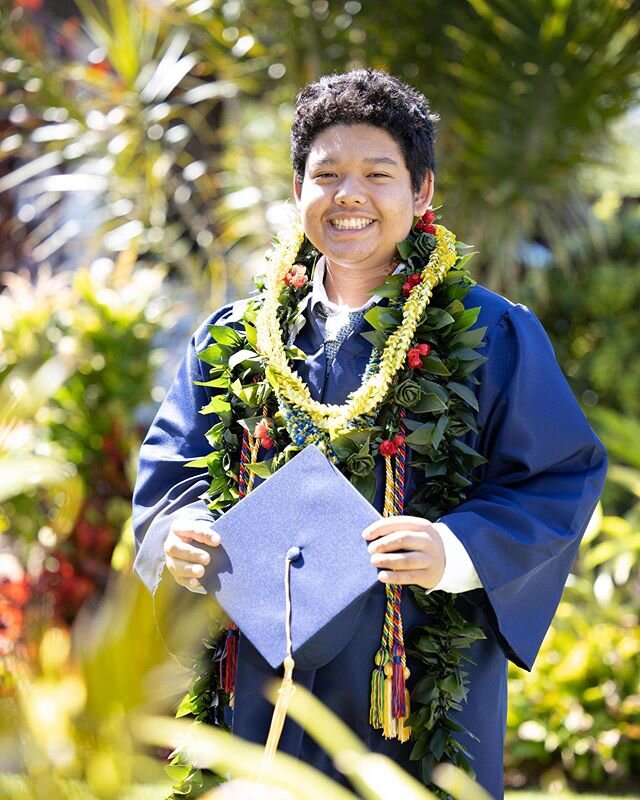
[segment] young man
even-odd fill
[[[271,408],[250,439],[259,461],[277,454],[292,443],[329,442],[341,431],[381,425],[382,434],[371,434],[357,458],[336,454],[342,468],[356,485],[374,487],[373,502],[387,516],[365,530],[372,565],[379,569],[380,588],[372,592],[347,644],[326,664],[296,672],[296,677],[346,720],[373,750],[384,753],[416,774],[420,760],[410,761],[412,745],[369,724],[371,668],[380,642],[380,625],[390,602],[385,586],[412,586],[458,596],[455,607],[487,635],[472,645],[468,700],[453,717],[478,739],[460,734],[481,784],[497,798],[503,793],[502,749],[505,724],[507,658],[529,669],[554,613],[583,532],[601,491],[606,467],[604,451],[584,419],[556,363],[549,341],[532,313],[477,285],[469,291],[464,278],[446,278],[440,262],[456,259],[447,233],[428,211],[434,192],[434,116],[422,94],[384,73],[362,70],[324,78],[304,89],[298,97],[291,137],[295,199],[307,239],[320,256],[312,271],[285,263],[273,298],[273,320],[295,320],[274,339],[264,318],[248,316],[246,301],[221,308],[194,334],[185,360],[143,445],[133,515],[138,547],[136,569],[153,592],[164,573],[191,592],[204,592],[200,582],[211,556],[198,545],[220,545],[205,495],[211,479],[206,470],[185,470],[183,465],[210,452],[205,436],[217,419],[198,413],[215,398],[217,388],[202,386],[212,377],[199,355],[213,343],[207,329],[212,323],[242,331],[258,325],[257,349],[267,366],[276,364],[273,352],[291,340],[307,357],[294,363],[295,377],[285,382],[280,366],[258,376],[269,385]],[[233,721],[233,732],[255,741],[265,741],[271,711],[259,688],[274,672],[241,635]],[[280,747],[332,774],[334,770],[327,757],[293,726],[286,730]],[[403,594],[402,617],[407,636],[427,619],[410,591]],[[404,503],[385,505],[385,476],[390,468],[402,483]],[[487,461],[465,475],[451,467],[457,457],[476,452]],[[415,217],[422,219],[411,240],[417,247],[405,263],[396,246],[410,235]],[[376,398],[361,416],[349,416],[353,397]],[[410,692],[426,671],[425,663],[411,658]],[[426,299],[406,336],[409,310],[421,291]],[[388,302],[392,321],[368,313]],[[372,339],[370,321],[379,319],[384,341]],[[277,310],[284,297],[293,304],[289,317]],[[387,299],[372,293],[387,280]],[[228,428],[237,449],[243,432]],[[431,304],[423,286],[433,277]],[[298,439],[300,414],[307,433]],[[467,412],[479,408],[475,424]]]

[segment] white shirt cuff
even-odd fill
[[[434,525],[441,537],[445,554],[445,566],[443,574],[438,584],[429,591],[441,590],[453,594],[457,594],[475,589],[482,588],[482,584],[472,561],[465,548],[460,541],[445,523],[437,522]]]

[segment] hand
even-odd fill
[[[362,535],[369,543],[368,548],[373,566],[382,569],[378,576],[380,582],[394,584],[413,584],[429,589],[435,587],[443,575],[445,564],[445,552],[441,537],[433,523],[421,518],[410,516],[395,516],[382,519],[366,528]]]
[[[170,532],[164,544],[165,560],[166,566],[172,576],[177,583],[193,592],[203,594],[207,592],[198,580],[204,575],[205,567],[210,561],[210,556],[204,549],[194,545],[190,542],[199,542],[214,547],[220,545],[220,537],[207,522],[188,518],[179,518],[172,523]]]

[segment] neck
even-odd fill
[[[372,291],[383,283],[393,270],[393,264],[369,268],[363,271],[351,268],[347,268],[331,263],[327,259],[325,271],[324,284],[328,299],[332,302],[354,308],[360,307],[370,299]]]

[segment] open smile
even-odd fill
[[[375,220],[371,218],[359,218],[335,218],[329,220],[329,224],[336,230],[344,231],[357,230],[363,230],[369,227],[375,223]]]

